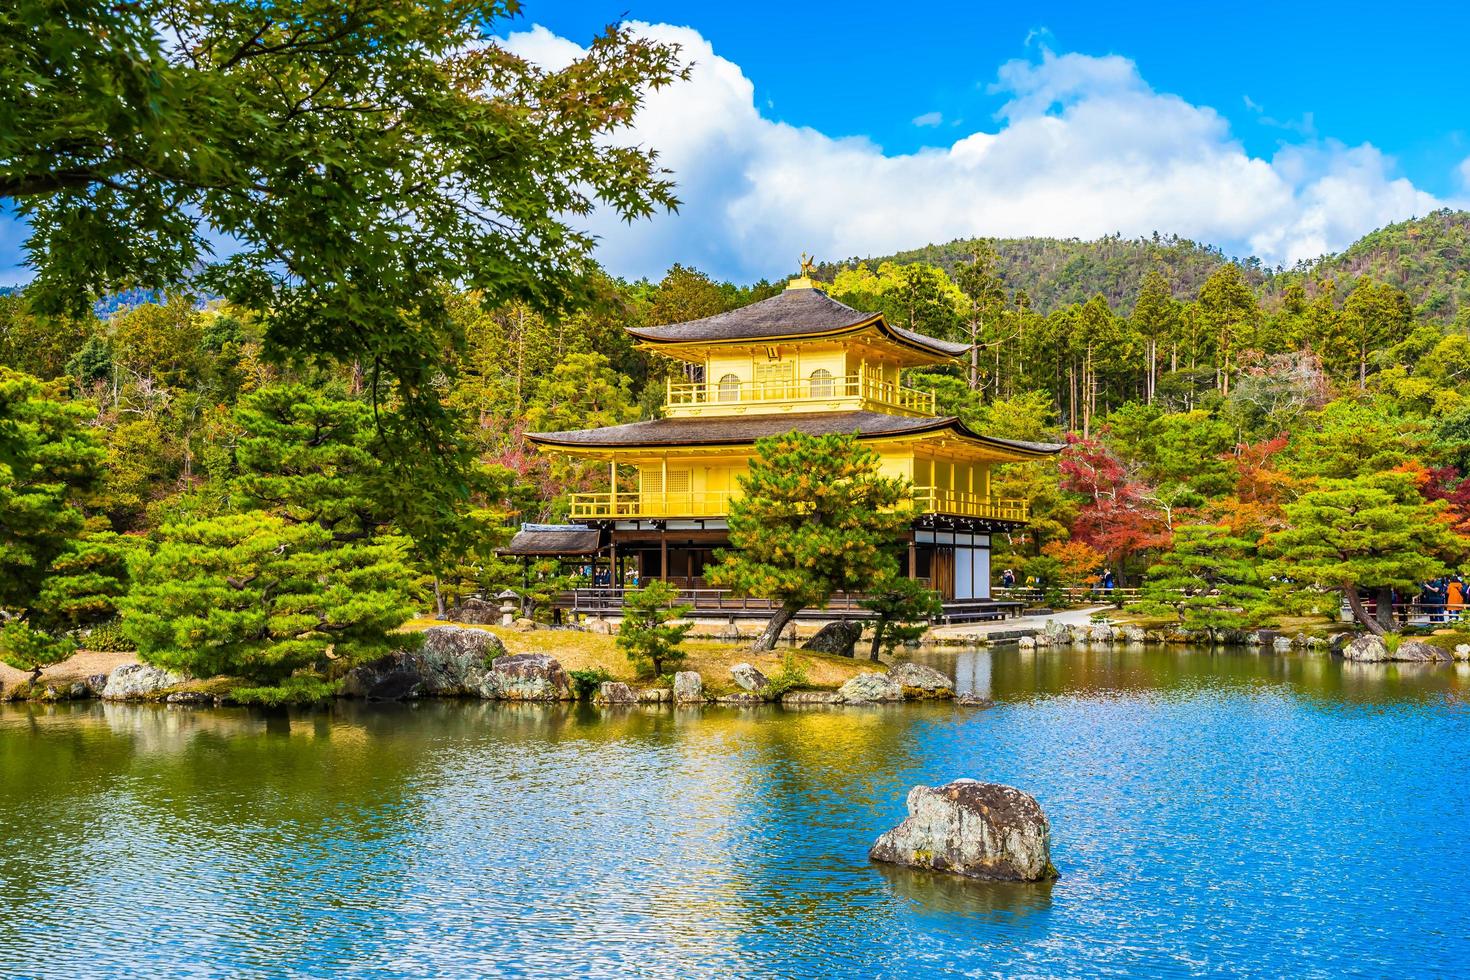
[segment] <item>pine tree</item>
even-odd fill
[[[157,551],[135,564],[135,583],[122,605],[124,630],[147,663],[200,676],[229,675],[266,684],[279,684],[300,668],[326,671],[330,661],[345,666],[382,656],[405,642],[395,632],[418,608],[412,588],[417,575],[407,564],[409,541],[391,534],[352,542],[335,542],[330,531],[316,523],[292,523],[271,514],[252,512],[169,525],[161,529]]]
[[[916,580],[896,575],[869,588],[867,597],[859,601],[859,605],[874,613],[869,660],[878,661],[880,650],[891,654],[900,644],[919,639],[928,628],[929,621],[943,612],[939,594]]]
[[[1341,592],[1357,620],[1371,632],[1382,635],[1392,629],[1392,591],[1414,591],[1427,581],[1448,573],[1448,562],[1459,561],[1470,548],[1470,542],[1455,533],[1447,522],[1445,501],[1425,502],[1410,473],[1386,472],[1345,479],[1323,479],[1318,487],[1283,507],[1287,528],[1268,537],[1268,547],[1275,558],[1267,566],[1267,573],[1294,582]],[[1370,616],[1361,599],[1360,589],[1377,593],[1377,618]]]
[[[1152,269],[1145,277],[1132,316],[1132,324],[1144,340],[1145,350],[1144,394],[1146,404],[1153,404],[1156,387],[1160,341],[1166,342],[1177,333],[1178,305],[1173,298],[1168,281],[1158,269]]]
[[[687,604],[675,604],[679,589],[673,584],[655,579],[642,588],[628,592],[624,595],[623,616],[616,639],[616,646],[623,651],[639,676],[658,677],[682,664],[686,655],[680,646],[693,624],[689,622],[678,622],[693,608]]]
[[[59,400],[57,386],[0,366],[0,610],[6,623],[0,630],[0,661],[38,676],[44,668],[68,658],[75,648],[68,631],[111,616],[111,597],[121,591],[116,560],[101,560],[111,543],[101,538],[84,541],[85,515],[79,503],[99,486],[104,450],[82,423],[87,414],[84,407]]]
[[[719,563],[707,569],[706,578],[713,585],[729,588],[737,594],[773,599],[779,606],[754,644],[756,653],[772,649],[785,626],[802,608],[823,606],[838,590],[863,591],[897,576],[896,545],[913,517],[909,509],[900,506],[908,491],[902,481],[880,476],[878,455],[849,435],[813,436],[794,432],[759,440],[747,474],[740,479],[741,495],[732,500],[728,517],[732,550],[717,552]]]
[[[1147,614],[1174,614],[1183,628],[1194,630],[1240,629],[1258,623],[1268,594],[1258,570],[1252,542],[1232,536],[1226,527],[1215,525],[1191,525],[1174,528],[1172,547],[1149,568],[1136,609]]]

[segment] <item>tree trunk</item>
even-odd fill
[[[1354,617],[1359,623],[1372,634],[1381,636],[1386,631],[1369,614],[1360,597],[1356,586],[1350,584],[1342,587]]]
[[[1393,603],[1393,588],[1389,586],[1383,586],[1378,589],[1377,612],[1378,622],[1385,632],[1393,632],[1395,627]]]
[[[777,609],[755,641],[751,649],[752,653],[763,653],[772,650],[780,638],[782,632],[794,617],[804,606],[788,602]]]
[[[874,662],[880,661],[880,654],[881,639],[887,623],[886,620],[880,618],[875,623],[868,659]]]
[[[445,601],[441,589],[440,581],[436,575],[433,583],[437,614],[442,619],[446,614]]]

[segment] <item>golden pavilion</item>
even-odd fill
[[[904,386],[903,369],[950,364],[970,349],[888,324],[880,313],[863,313],[828,297],[810,277],[810,264],[804,261],[802,273],[778,295],[729,312],[677,324],[628,330],[642,349],[681,363],[685,380],[668,380],[662,419],[599,428],[529,434],[538,448],[608,465],[608,490],[572,496],[572,526],[533,528],[516,537],[515,551],[538,554],[536,540],[577,541],[578,553],[596,552],[610,559],[609,583],[662,578],[697,591],[715,549],[728,544],[726,516],[758,439],[795,430],[811,434],[850,433],[879,453],[884,474],[909,480],[920,513],[908,535],[908,574],[927,581],[951,604],[990,598],[990,535],[1027,522],[1028,501],[995,498],[990,490],[993,464],[1049,457],[1062,447],[994,438],[972,431],[957,418],[936,415],[934,394]]]

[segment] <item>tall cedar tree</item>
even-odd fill
[[[1136,609],[1149,614],[1167,614],[1175,616],[1182,627],[1192,630],[1241,629],[1258,623],[1269,595],[1258,570],[1254,546],[1250,541],[1232,536],[1226,527],[1214,525],[1191,525],[1175,527],[1171,549],[1163,552],[1148,570]]]
[[[741,494],[731,501],[729,519],[731,549],[717,552],[718,563],[705,574],[711,585],[730,588],[735,594],[772,599],[779,605],[752,647],[755,652],[772,650],[786,624],[803,608],[824,606],[836,591],[864,591],[898,576],[895,544],[912,519],[912,509],[902,505],[910,490],[903,481],[880,476],[880,457],[850,434],[815,436],[794,432],[759,440],[747,474],[740,478]]]
[[[1425,502],[1411,473],[1387,472],[1346,479],[1330,479],[1282,508],[1288,526],[1266,539],[1275,558],[1267,567],[1268,574],[1341,592],[1358,622],[1371,632],[1381,635],[1393,630],[1392,605],[1393,591],[1416,592],[1424,582],[1449,572],[1448,563],[1462,560],[1470,543],[1451,529],[1443,501]],[[1376,595],[1377,616],[1371,616],[1360,596],[1360,589]]]
[[[329,0],[159,0],[125,3],[14,0],[0,7],[0,161],[0,196],[26,220],[33,301],[46,311],[85,311],[97,297],[127,289],[201,289],[262,314],[267,352],[280,362],[360,364],[373,404],[401,409],[378,415],[382,457],[412,492],[451,501],[426,510],[434,517],[466,495],[464,472],[473,461],[436,393],[451,352],[464,343],[449,314],[445,284],[476,291],[488,309],[519,302],[548,313],[589,300],[595,238],[573,225],[601,207],[629,221],[677,206],[672,183],[651,150],[619,139],[649,93],[688,75],[675,46],[639,37],[630,27],[611,26],[565,66],[545,70],[508,51],[500,39],[520,0],[420,3]],[[434,525],[412,528],[422,548],[435,551],[442,543]]]
[[[687,604],[675,604],[679,589],[670,583],[655,579],[642,588],[628,592],[624,597],[623,616],[616,639],[617,647],[622,650],[639,676],[660,676],[683,663],[686,656],[680,645],[694,624],[681,621],[693,607]]]
[[[0,610],[7,618],[0,632],[0,661],[38,676],[43,668],[65,659],[76,649],[67,632],[113,616],[112,601],[124,588],[120,546],[112,535],[84,536],[85,516],[79,503],[99,485],[104,452],[84,423],[86,407],[60,401],[56,385],[44,384],[33,377],[0,366]]]

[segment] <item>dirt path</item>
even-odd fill
[[[135,652],[114,652],[80,651],[71,658],[44,671],[41,679],[42,683],[70,683],[84,680],[91,675],[109,673],[118,666],[139,662]],[[0,690],[29,679],[29,673],[0,664]]]

